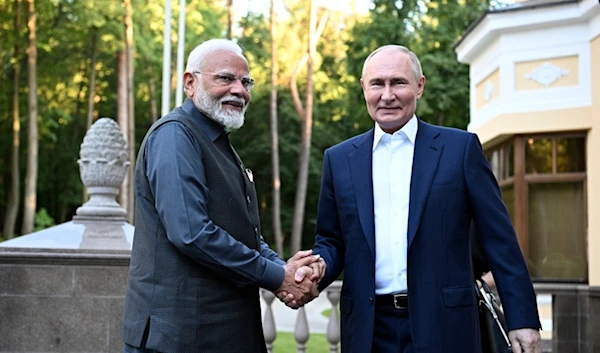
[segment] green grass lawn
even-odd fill
[[[289,332],[278,332],[276,339],[274,342],[273,353],[297,353],[297,344],[294,338],[293,333]],[[317,334],[311,333],[308,340],[306,344],[306,353],[329,353],[329,344],[324,334]]]

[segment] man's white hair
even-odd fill
[[[186,69],[187,72],[191,72],[200,70],[201,71],[208,57],[215,52],[222,51],[231,52],[239,55],[244,58],[243,51],[241,47],[233,41],[225,39],[210,39],[199,45],[189,53]]]
[[[421,64],[416,54],[409,50],[407,47],[399,45],[395,45],[385,45],[378,48],[371,52],[364,62],[362,70],[361,78],[365,77],[366,70],[368,63],[371,59],[374,56],[381,51],[390,49],[395,50],[409,55],[411,62],[412,69],[418,82],[423,75]]]

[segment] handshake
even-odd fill
[[[284,266],[285,272],[285,276],[281,285],[274,293],[279,299],[289,307],[293,309],[297,309],[314,299],[319,295],[318,286],[325,273],[326,267],[325,261],[318,255],[312,255],[312,250],[300,251],[290,258]]]

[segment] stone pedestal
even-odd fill
[[[79,163],[81,177],[91,199],[78,208],[72,221],[0,243],[0,353],[28,353],[33,352],[56,353],[118,353],[123,351],[123,344],[120,338],[122,315],[133,235],[133,226],[126,222],[126,211],[115,200],[128,168],[127,146],[117,122],[108,118],[102,118],[95,122],[87,133],[81,146]]]
[[[123,346],[120,336],[124,297],[128,273],[129,251],[120,251],[15,249],[0,248],[0,353],[17,352],[76,353],[86,352],[93,353],[122,353]]]

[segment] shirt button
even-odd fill
[[[373,298],[371,297],[369,297],[369,303],[372,304],[373,304]]]
[[[254,230],[255,234],[258,234],[258,227],[254,227]]]
[[[251,203],[251,199],[250,196],[247,196],[247,203],[250,204]]]

